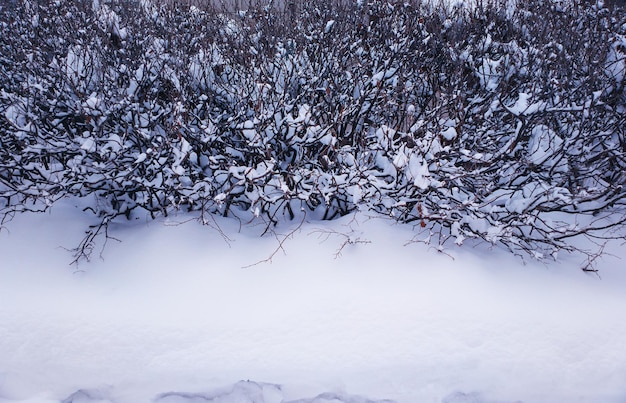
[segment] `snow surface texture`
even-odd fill
[[[422,244],[407,243],[413,235],[411,229],[383,218],[353,215],[331,222],[292,223],[282,227],[282,234],[297,229],[268,263],[281,238],[258,237],[263,227],[239,227],[237,220],[217,218],[215,222],[229,239],[188,216],[152,221],[113,224],[111,235],[123,242],[109,241],[101,259],[75,267],[67,266],[72,257],[62,248],[76,246],[91,218],[68,202],[53,206],[50,214],[17,216],[0,235],[0,402],[56,403],[219,402],[249,403],[482,402],[625,402],[626,396],[626,274],[619,259],[608,256],[598,264],[601,278],[581,272],[573,259],[545,266],[534,262],[523,263],[509,254],[483,246],[448,249],[443,254]],[[611,252],[624,255],[618,244]]]

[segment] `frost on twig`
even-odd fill
[[[78,246],[70,250],[73,255],[72,265],[77,265],[82,261],[90,261],[92,254],[98,243],[98,239],[102,238],[102,243],[99,255],[102,260],[103,258],[103,252],[110,240],[120,242],[120,239],[114,237],[109,234],[109,226],[111,222],[111,217],[106,216],[101,219],[99,223],[91,226],[86,232],[84,237],[83,237]]]
[[[264,234],[269,233],[275,238],[278,244],[274,250],[270,254],[267,258],[263,259],[251,264],[243,266],[242,268],[249,268],[265,263],[271,263],[273,259],[279,252],[286,253],[284,246],[287,241],[293,238],[295,234],[299,232],[306,220],[306,212],[303,212],[302,217],[298,224],[294,227],[286,234],[280,234],[273,228],[268,227],[264,233]]]
[[[355,245],[360,244],[368,244],[372,242],[361,237],[362,234],[357,234],[353,231],[345,232],[341,232],[336,230],[330,229],[318,229],[308,234],[310,235],[317,235],[321,242],[327,242],[331,237],[335,237],[339,238],[341,242],[339,246],[336,250],[334,254],[335,259],[341,257],[342,253],[346,247]]]

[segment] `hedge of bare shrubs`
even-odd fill
[[[5,221],[18,212],[43,211],[67,196],[85,198],[98,220],[76,252],[84,258],[111,221],[147,212],[154,217],[180,209],[260,220],[270,227],[287,218],[331,219],[358,210],[383,214],[414,225],[417,239],[438,245],[478,238],[539,259],[577,249],[569,240],[582,235],[593,239],[624,238],[626,166],[626,20],[623,12],[588,3],[529,0],[512,7],[500,2],[442,5],[413,2],[306,2],[281,11],[263,4],[250,5],[245,11],[227,12],[215,7],[126,0],[18,1],[0,5],[0,209]]]

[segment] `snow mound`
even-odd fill
[[[80,389],[69,396],[65,399],[59,403],[112,403],[115,401],[109,398],[107,393],[105,391],[94,389]]]
[[[204,393],[174,392],[168,392],[157,395],[151,402],[156,403],[288,403],[395,403],[391,400],[372,400],[359,396],[327,392],[320,394],[315,397],[295,400],[286,400],[281,385],[246,380],[238,382],[229,387],[215,389]],[[30,399],[26,402],[33,403],[114,403],[116,400],[108,390],[94,389],[80,389],[62,400],[40,399]],[[8,400],[0,398],[0,403],[23,402],[25,400]],[[465,401],[451,400],[448,403],[465,403]]]
[[[225,403],[279,403],[283,402],[283,395],[280,386],[272,384],[252,382],[253,381],[240,381],[227,390],[222,390],[205,393],[192,393],[170,392],[159,395],[154,401],[156,403],[194,403],[198,402]]]
[[[328,392],[320,394],[314,397],[294,400],[285,400],[281,385],[246,380],[238,382],[227,388],[221,388],[203,393],[170,392],[159,394],[152,402],[157,403],[289,403],[396,403],[392,400],[372,400],[360,396]],[[80,389],[59,403],[112,403],[116,400],[109,397],[107,393],[101,390]],[[441,403],[520,403],[515,402],[485,399],[482,395],[476,392],[469,393],[455,392],[441,399]],[[0,399],[0,402],[10,402]]]
[[[305,398],[294,400],[286,400],[281,385],[246,380],[238,382],[228,387],[214,389],[205,393],[171,392],[159,394],[151,401],[155,403],[396,403],[396,401],[387,399],[379,400],[373,400],[360,396],[341,393],[326,392],[311,398]],[[0,398],[0,403],[58,403],[113,403],[117,401],[107,389],[80,389],[62,400],[41,399],[15,400],[8,400]],[[485,399],[480,393],[474,392],[469,393],[455,392],[441,399],[441,403],[521,403],[521,401],[509,401]]]

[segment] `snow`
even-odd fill
[[[335,24],[335,20],[329,20],[326,24],[325,26],[324,33],[328,34],[332,29]]]
[[[96,145],[95,140],[91,137],[86,137],[80,140],[82,144],[80,148],[83,150],[90,152],[94,151],[96,149]],[[87,136],[90,134],[86,132],[82,135]]]
[[[457,136],[457,132],[455,127],[448,127],[448,128],[441,132],[442,137],[446,139],[447,141],[451,141],[455,139]]]
[[[140,153],[137,157],[135,161],[134,160],[134,164],[138,164],[144,162],[146,160],[147,156],[147,154],[145,153]]]
[[[422,160],[422,158],[412,154],[409,160],[408,172],[411,179],[412,178],[416,187],[423,190],[427,189],[431,185],[430,174],[427,162]]]
[[[615,80],[616,84],[620,84],[623,82],[626,70],[626,36],[617,34],[615,40],[611,45],[605,65],[605,70],[607,75]]]
[[[534,127],[533,126],[528,144],[528,148],[529,160],[534,164],[542,164],[549,160],[553,156],[557,154],[559,149],[563,146],[563,140],[549,128],[543,125],[539,125]],[[560,168],[563,169],[562,165]]]
[[[100,259],[96,248],[92,262],[69,267],[70,255],[62,248],[77,245],[91,217],[67,201],[53,206],[51,214],[17,216],[0,235],[0,402],[200,402],[375,402],[384,399],[396,402],[510,402],[514,401],[623,402],[626,398],[626,322],[618,318],[626,309],[626,275],[618,258],[606,257],[599,265],[600,277],[585,275],[571,258],[547,267],[531,261],[524,265],[519,259],[486,246],[455,247],[440,253],[421,244],[407,243],[414,235],[409,226],[400,226],[387,219],[359,213],[331,222],[291,222],[279,227],[280,234],[294,233],[267,263],[283,236],[258,238],[264,227],[241,227],[236,219],[216,217],[204,227],[189,215],[153,220],[114,223],[110,234],[122,242],[110,240]],[[624,255],[617,245],[611,252]]]

